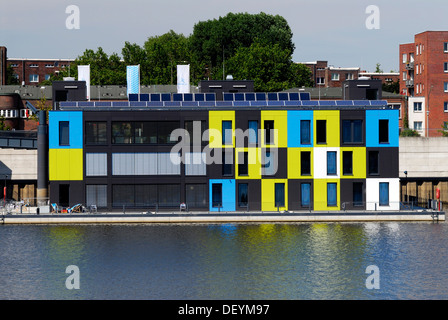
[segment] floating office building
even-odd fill
[[[129,95],[129,101],[74,101],[60,102],[58,110],[49,112],[49,162],[50,202],[64,207],[80,204],[110,211],[177,211],[184,204],[188,211],[232,212],[263,211],[399,210],[398,134],[399,111],[389,108],[385,100],[312,101],[305,92],[275,93],[245,93],[223,93],[223,100],[216,100],[216,93]]]

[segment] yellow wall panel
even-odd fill
[[[366,147],[340,147],[340,164],[341,162],[340,171],[341,169],[340,175],[341,179],[366,179]],[[352,169],[353,175],[343,175],[343,151],[352,151],[353,156],[352,165]]]
[[[314,211],[323,211],[340,210],[340,179],[314,179]],[[327,206],[327,183],[337,183],[337,206]]]
[[[314,170],[313,169],[313,148],[288,148],[287,151],[288,179],[312,179]],[[301,175],[301,152],[310,152],[310,157],[311,175]]]
[[[50,181],[64,181],[83,180],[83,149],[49,149],[49,177]]]
[[[235,111],[209,111],[209,148],[235,147]],[[222,121],[232,121],[232,145],[228,145],[222,146]]]
[[[278,110],[280,111],[261,111],[261,139],[262,147],[266,147],[287,148],[287,111]],[[265,144],[265,129],[264,122],[267,120],[274,120],[274,137],[273,144]]]
[[[235,148],[235,178],[238,179],[261,179],[261,151],[263,151],[259,148]],[[238,154],[241,152],[248,152],[248,175],[239,175],[238,165],[239,163],[239,158]]]
[[[339,110],[316,110],[313,112],[314,124],[314,147],[340,147],[340,114]],[[317,128],[316,124],[317,120],[326,120],[326,144],[318,144],[316,138]]]
[[[288,210],[288,179],[262,179],[262,185],[261,189],[262,193],[262,205],[261,207],[262,211],[277,211],[277,207],[275,205],[275,183],[283,183],[285,192],[285,206],[278,209],[281,211]]]

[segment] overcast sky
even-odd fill
[[[426,31],[448,30],[448,0],[440,0],[263,0],[165,0],[159,1],[139,0],[1,0],[0,13],[0,45],[8,47],[8,58],[75,58],[80,55],[87,49],[96,49],[101,46],[109,55],[115,52],[120,55],[125,41],[142,45],[148,37],[164,34],[171,29],[186,36],[192,33],[195,23],[224,16],[230,12],[264,13],[283,16],[288,22],[293,32],[293,41],[296,47],[292,60],[299,62],[325,60],[335,67],[360,67],[365,70],[374,72],[376,63],[380,63],[384,72],[397,71],[399,59],[398,54],[399,44],[413,42],[415,34]],[[65,24],[70,15],[65,11],[69,5],[76,5],[79,9],[79,29],[68,29]],[[365,24],[372,14],[365,12],[369,5],[377,6],[380,14],[379,29],[368,29]]]

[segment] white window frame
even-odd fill
[[[407,63],[407,55],[405,52],[402,56],[402,61],[403,63]]]
[[[444,72],[447,73],[448,73],[448,62],[444,62]]]
[[[29,82],[36,83],[40,82],[39,81],[39,75],[37,74],[30,74],[29,77]]]
[[[444,42],[444,52],[448,53],[448,42]]]
[[[332,73],[331,76],[331,80],[334,81],[338,81],[340,80],[340,76],[339,73]]]
[[[414,130],[418,131],[422,131],[423,129],[422,125],[422,121],[415,121],[413,124],[413,126]]]
[[[448,112],[448,101],[445,101],[444,104],[444,112]]]
[[[444,92],[448,92],[448,82],[444,82]]]
[[[413,110],[415,112],[422,112],[422,102],[414,102],[413,105],[414,103]]]
[[[325,85],[325,77],[317,77],[317,84],[320,85]],[[321,80],[324,82],[319,81]]]

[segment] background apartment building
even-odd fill
[[[409,127],[418,131],[422,136],[429,137],[442,135],[442,130],[447,127],[448,123],[448,31],[428,31],[415,35],[413,43],[404,44],[400,45],[400,93],[408,97],[408,115]]]

